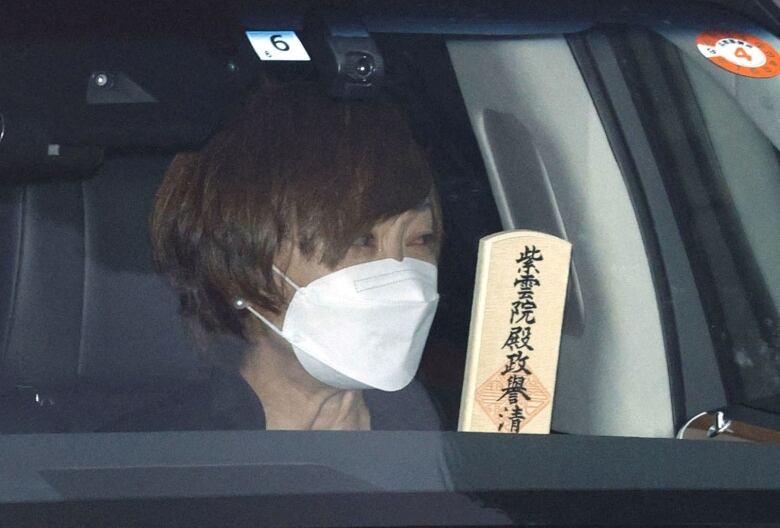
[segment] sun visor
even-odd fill
[[[98,163],[104,149],[134,150],[150,148],[172,150],[198,148],[222,121],[230,106],[237,102],[252,75],[242,61],[239,42],[216,42],[192,37],[123,38],[85,37],[78,39],[40,36],[34,39],[0,42],[0,113],[3,127],[0,136],[0,177],[7,179],[10,170],[15,174],[69,170],[86,170]]]

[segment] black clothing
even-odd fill
[[[262,404],[254,391],[239,373],[231,374],[215,368],[205,381],[192,384],[153,397],[141,406],[136,406],[100,429],[107,431],[161,431],[184,430],[264,430],[266,426]],[[400,391],[390,393],[377,390],[364,390],[363,395],[371,416],[371,430],[441,430],[442,424],[437,412],[421,383],[416,380]]]

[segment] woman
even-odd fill
[[[216,353],[211,358],[218,366],[204,386],[174,398],[175,404],[146,415],[144,428],[253,428],[305,430],[439,429],[436,412],[420,386],[413,379],[437,304],[436,267],[441,237],[440,212],[427,153],[417,144],[402,110],[387,102],[347,102],[328,99],[316,86],[302,83],[267,89],[257,96],[198,153],[176,156],[157,194],[150,228],[156,262],[179,292],[184,315],[194,318],[207,333],[239,336],[246,344],[238,354]]]

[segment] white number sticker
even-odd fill
[[[311,60],[303,45],[298,38],[294,31],[246,31],[246,34],[253,48],[261,60],[268,61],[309,61]]]
[[[757,68],[765,65],[767,61],[765,53],[759,48],[749,43],[742,40],[731,38],[722,39],[715,43],[715,46],[698,45],[699,50],[707,58],[719,56],[732,63],[745,68]]]

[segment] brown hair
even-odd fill
[[[433,203],[435,236],[441,236],[440,211],[428,155],[414,140],[407,117],[398,106],[385,102],[346,102],[327,98],[316,85],[298,83],[264,90],[248,100],[240,112],[197,153],[185,153],[175,156],[158,191],[151,219],[151,234],[154,256],[159,270],[168,276],[180,294],[183,315],[196,318],[209,333],[231,333],[246,339],[245,313],[233,309],[231,300],[238,294],[257,306],[278,314],[285,301],[272,276],[273,259],[285,241],[296,240],[304,256],[320,255],[321,262],[332,269],[343,258],[353,241],[378,222],[416,207],[429,197]]]

